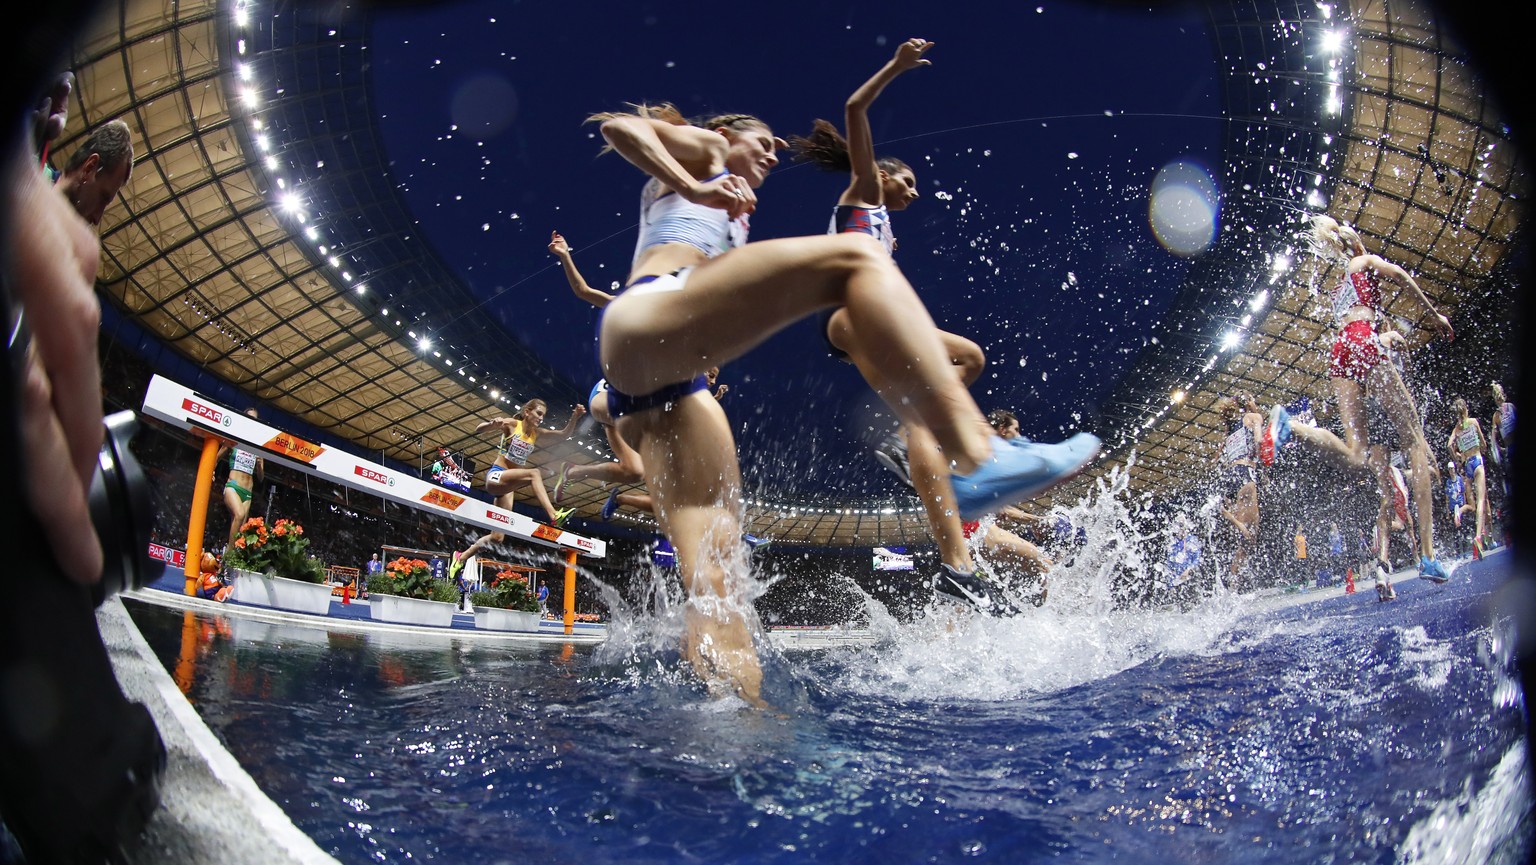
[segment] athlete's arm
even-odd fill
[[[503,417],[497,417],[490,420],[483,421],[477,425],[474,432],[479,433],[490,427],[499,426],[504,427],[511,421],[507,418]]]
[[[934,44],[925,40],[913,38],[902,43],[893,58],[849,97],[845,106],[845,121],[851,170],[850,185],[838,202],[845,205],[876,206],[883,204],[882,188],[875,156],[868,116],[868,108],[890,82],[904,71],[932,63],[921,56]]]
[[[742,179],[729,175],[704,182],[698,178],[710,178],[724,171],[729,144],[725,136],[717,132],[635,116],[626,116],[603,121],[601,133],[613,149],[632,164],[690,202],[726,210],[732,219],[755,209],[755,195]]]
[[[584,405],[575,405],[566,425],[561,429],[545,429],[540,432],[543,436],[553,441],[564,440],[573,434],[581,417],[588,411]]]
[[[548,248],[561,262],[567,280],[573,292],[578,298],[602,309],[614,299],[614,295],[594,288],[587,283],[575,265],[568,243],[558,232],[552,232],[551,239]]]
[[[1454,331],[1447,317],[1438,311],[1414,279],[1401,267],[1379,256],[1367,255],[1367,266],[1379,274],[1411,291],[1419,304],[1429,315],[1431,326],[1449,342],[1454,338]]]

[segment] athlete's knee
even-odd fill
[[[825,264],[838,269],[846,278],[873,270],[896,269],[893,260],[878,243],[872,242],[866,235],[851,233],[827,236]]]
[[[984,352],[978,344],[967,338],[947,332],[941,332],[943,342],[952,362],[957,368],[964,383],[968,385],[978,379],[986,364],[986,358]]]

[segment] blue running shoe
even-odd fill
[[[1450,576],[1436,559],[1421,556],[1419,571],[1419,578],[1438,584],[1443,584],[1449,581]]]
[[[618,506],[617,498],[620,493],[620,489],[616,484],[609,494],[601,510],[600,516],[603,521],[608,521],[612,519],[618,510]]]
[[[741,537],[743,542],[749,547],[749,549],[754,551],[761,547],[771,543],[771,539],[757,536],[747,533],[743,533]]]
[[[1274,464],[1278,450],[1291,438],[1291,422],[1290,417],[1284,406],[1277,404],[1271,410],[1268,422],[1260,439],[1259,446],[1259,453],[1262,463],[1267,466]]]
[[[1015,444],[996,436],[992,437],[993,454],[969,475],[954,474],[950,478],[962,520],[974,520],[1005,507],[1024,501],[1073,477],[1098,454],[1101,444],[1099,438],[1087,433],[1080,433],[1059,444],[1025,443]]]

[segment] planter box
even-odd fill
[[[387,595],[373,594],[370,598],[372,619],[406,624],[450,627],[458,604]]]
[[[312,583],[236,569],[233,585],[232,598],[241,603],[307,613],[323,615],[329,613],[331,601],[331,587],[323,584]]]
[[[476,605],[474,609],[476,629],[523,632],[539,632],[540,613],[487,607]]]

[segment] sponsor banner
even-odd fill
[[[451,511],[456,511],[467,499],[453,494],[441,489],[433,487],[428,489],[420,499],[421,502]]]
[[[914,570],[913,556],[904,553],[901,548],[895,548],[875,547],[874,551],[873,564],[874,570],[881,571],[904,570]]]
[[[279,432],[263,445],[270,450],[274,450],[307,464],[312,463],[326,450],[323,446],[311,443],[285,432]]]
[[[533,518],[447,490],[415,475],[390,470],[387,466],[305,440],[238,412],[158,374],[152,378],[142,405],[144,413],[182,428],[200,429],[255,451],[262,456],[339,484],[409,506],[448,515],[471,525],[535,543],[579,551],[599,558],[606,555],[606,542],[541,525]]]
[[[185,551],[151,543],[148,546],[148,554],[150,558],[168,563],[176,567],[185,567],[186,562]]]
[[[194,417],[200,418],[216,426],[221,424],[223,420],[223,412],[212,406],[205,405],[192,398],[187,398],[182,401],[182,409]]]
[[[393,486],[394,482],[387,472],[383,472],[369,466],[358,464],[354,466],[354,474],[364,479],[386,486]]]

